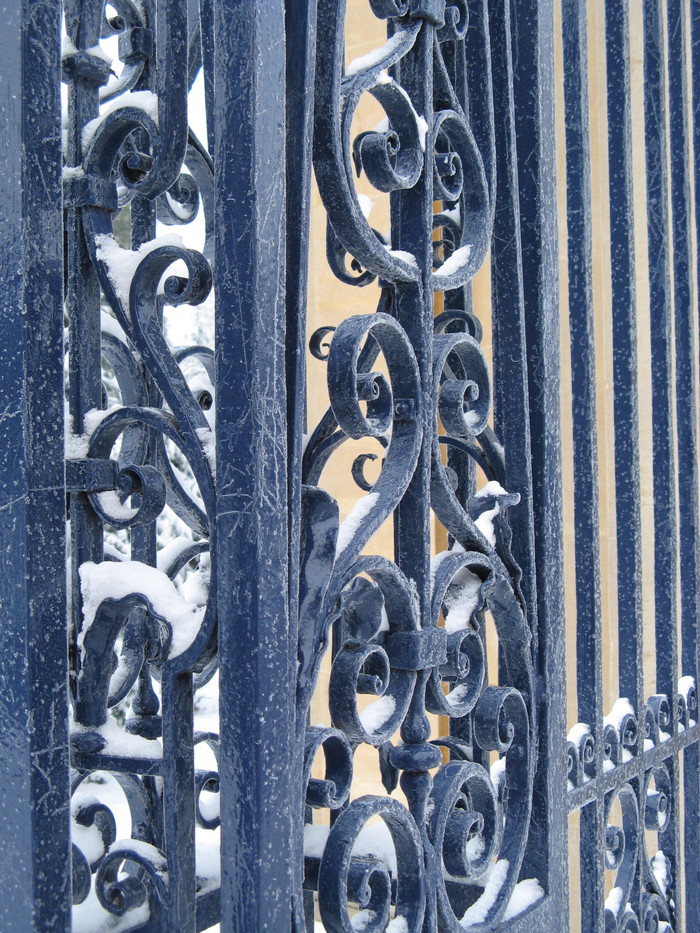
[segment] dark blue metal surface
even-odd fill
[[[695,376],[687,362],[693,354],[690,330],[687,127],[682,4],[670,4],[665,35],[662,4],[649,0],[643,4],[644,130],[651,363],[649,375],[637,366],[637,351],[646,338],[637,332],[634,235],[643,219],[635,215],[632,180],[633,120],[630,81],[630,12],[627,3],[610,0],[605,5],[608,153],[617,552],[619,699],[603,719],[601,680],[605,661],[601,640],[598,551],[595,362],[601,335],[594,341],[590,259],[592,214],[590,190],[585,5],[565,2],[563,17],[567,132],[567,217],[576,525],[578,723],[569,734],[569,808],[580,811],[582,928],[599,930],[698,929],[698,762],[696,614],[687,610],[697,597],[697,584],[692,576],[697,545],[697,476]],[[643,559],[640,513],[640,420],[638,394],[641,378],[651,379],[654,513],[653,565]],[[644,574],[653,577],[655,593],[655,693],[644,680],[644,635],[641,583]],[[676,603],[687,579],[686,623],[681,622],[681,652],[678,648]],[[673,238],[674,292],[670,284],[670,257]],[[667,146],[667,106],[670,132],[670,161]],[[683,797],[680,791],[681,755],[683,759]],[[681,832],[686,842],[681,858]]]
[[[61,170],[58,30],[60,19],[60,3],[40,4],[12,4],[1,13],[4,60],[0,88],[0,150],[4,179],[0,207],[2,225],[0,342],[2,433],[0,461],[0,530],[1,537],[0,600],[0,862],[5,882],[0,904],[0,929],[67,929],[70,916],[67,639],[65,620],[65,496],[63,479],[62,304]]]
[[[595,335],[586,3],[562,0],[564,100],[568,317],[572,367],[577,684],[568,701],[578,722],[566,740],[555,92],[555,3],[544,0],[373,0],[358,14],[386,24],[386,46],[346,66],[344,0],[51,0],[2,13],[2,229],[1,410],[0,741],[1,930],[178,931],[312,933],[315,910],[328,933],[568,930],[568,813],[580,809],[581,929],[587,931],[697,931],[700,923],[699,833],[697,376],[690,145],[700,163],[700,85],[693,79],[693,126],[688,122],[686,7],[678,0],[644,0],[644,130],[651,334],[637,334],[628,5],[605,0],[612,329]],[[596,343],[612,341],[620,701],[603,716]],[[306,334],[312,170],[327,214],[327,262],[344,285],[378,288],[375,314],[352,314],[352,290],[339,288],[336,325]],[[642,563],[637,347],[650,339],[653,412],[654,562]],[[181,305],[215,308],[215,346],[172,346],[168,321]],[[316,424],[307,425],[306,345],[326,365],[329,408]],[[655,692],[644,683],[641,579],[655,579]],[[344,522],[328,481],[351,442],[357,501]],[[195,731],[197,691],[219,675],[220,732]],[[357,194],[358,176],[390,198],[390,230],[373,230]],[[385,793],[359,797],[352,781],[360,747],[372,749]],[[188,93],[203,71],[208,139],[200,142],[188,126]],[[187,248],[161,228],[189,224],[200,209],[205,215],[202,250]],[[386,112],[383,123],[354,137],[353,116],[367,94]],[[393,522],[394,559],[368,551],[374,532]],[[491,305],[476,301],[471,280],[489,262]],[[327,723],[310,724],[311,698],[325,689]],[[693,1],[690,20],[693,61],[699,61],[700,7]],[[492,331],[492,373],[480,342],[486,324]],[[125,827],[113,801],[116,787],[131,823]],[[318,680],[327,653],[332,663],[327,690]]]

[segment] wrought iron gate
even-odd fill
[[[635,257],[628,7],[622,0],[605,1],[619,646],[619,696],[606,718],[603,710],[597,434],[586,3],[576,0],[372,0],[356,14],[387,22],[387,44],[345,66],[344,0],[28,0],[2,13],[2,280],[0,674],[1,930],[141,930],[312,931],[316,916],[326,931],[565,930],[578,914],[582,931],[700,929],[700,770],[696,688],[698,656],[697,262],[690,225],[700,234],[700,157],[700,45],[700,7],[675,0],[644,0],[644,117],[653,407],[654,567],[642,565]],[[576,694],[566,691],[558,229],[566,232],[575,518]],[[327,215],[326,260],[342,284],[376,289],[375,313],[336,309],[337,323],[306,334],[312,168]],[[642,575],[654,575],[656,692],[644,693]],[[190,305],[215,323],[209,344],[173,345],[173,317]],[[327,370],[329,408],[317,423],[308,423],[306,348]],[[556,178],[555,46],[562,26],[566,180]],[[373,748],[385,793],[359,797],[353,790],[353,760],[361,746]],[[341,448],[349,446],[357,499],[345,517],[328,487]],[[219,683],[219,729],[197,728],[196,699],[215,675]],[[310,709],[324,655],[332,655],[326,724],[311,724]],[[388,197],[389,231],[374,230],[357,178]],[[188,129],[188,94],[202,72],[205,90],[206,138]],[[569,812],[580,813],[580,882],[569,879]],[[355,111],[369,94],[386,114],[376,129],[356,132]],[[394,556],[372,556],[371,538],[392,519]],[[200,250],[160,228],[191,225],[203,213]],[[491,268],[491,302],[476,300],[471,281],[486,262]],[[686,86],[690,37],[693,53],[692,99]],[[566,737],[566,703],[579,721]],[[482,344],[484,326],[491,332],[490,364]]]

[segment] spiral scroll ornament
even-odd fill
[[[183,306],[212,308],[213,168],[206,148],[188,127],[188,92],[201,61],[199,26],[185,2],[140,4],[127,0],[79,3],[65,1],[62,63],[66,95],[64,154],[67,259],[66,316],[67,481],[70,489],[72,754],[74,771],[74,923],[108,924],[116,915],[125,928],[148,921],[180,928],[188,923],[177,887],[185,882],[203,898],[219,884],[195,857],[194,841],[218,846],[218,734],[192,732],[193,692],[216,673],[216,617],[214,355],[211,346],[174,346],[169,322]],[[186,228],[204,211],[204,251],[188,248],[173,227]],[[206,765],[194,765],[202,749],[209,755]]]
[[[490,425],[492,391],[488,364],[480,343],[482,326],[471,299],[470,281],[483,264],[491,241],[495,206],[493,110],[489,95],[467,93],[478,68],[490,84],[489,22],[485,4],[371,1],[372,14],[387,21],[387,43],[344,68],[344,4],[321,0],[318,26],[328,39],[317,52],[314,169],[328,218],[327,255],[332,272],[346,285],[365,287],[376,280],[381,288],[377,311],[319,328],[310,339],[311,354],[326,364],[330,406],[311,431],[303,456],[304,496],[297,722],[305,723],[323,655],[330,644],[332,659],[328,700],[330,725],[307,731],[307,747],[319,748],[325,734],[337,746],[324,781],[306,784],[304,897],[317,893],[321,917],[327,931],[492,928],[545,896],[537,879],[519,880],[526,857],[537,751],[531,638],[506,511],[520,503],[518,491],[508,491],[504,452]],[[354,458],[351,475],[362,493],[342,523],[335,499],[322,487],[336,453],[348,440],[372,441],[372,448]],[[383,786],[390,796],[352,797],[353,757],[361,745],[376,747]],[[369,225],[357,178],[390,197],[391,230],[382,232]],[[365,553],[372,534],[393,516],[395,560]],[[364,94],[372,97],[386,116],[376,128],[354,134],[353,122]],[[429,536],[429,522],[440,522],[450,546],[432,559],[420,535]],[[498,673],[490,669],[486,618],[493,620],[499,656]],[[430,714],[449,720],[449,735],[435,734]],[[443,293],[441,314],[434,314],[434,293]],[[466,68],[466,43],[476,59]],[[299,905],[296,929],[306,929]],[[330,811],[330,830],[324,823],[322,809]]]

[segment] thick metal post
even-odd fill
[[[222,931],[283,933],[290,926],[291,803],[289,790],[293,696],[291,672],[295,652],[289,638],[288,593],[287,466],[284,336],[285,304],[285,62],[283,0],[216,0],[214,7],[214,87],[216,210],[217,385],[217,528],[220,570],[218,604],[220,660],[222,875]]]
[[[69,830],[67,644],[65,604],[63,425],[61,125],[59,63],[60,4],[55,0],[37,4],[28,1],[3,7],[0,31],[3,63],[0,81],[0,158],[4,179],[0,204],[0,298],[0,704],[0,872],[4,881],[0,893],[0,930],[66,930],[70,928],[70,847]]]

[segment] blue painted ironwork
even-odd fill
[[[2,163],[14,184],[2,196],[2,529],[0,715],[1,928],[24,930],[141,930],[312,931],[316,909],[326,931],[567,930],[567,817],[581,810],[581,919],[585,931],[699,929],[698,454],[685,14],[679,0],[644,2],[644,103],[653,405],[654,567],[642,567],[637,386],[632,156],[628,10],[623,0],[605,0],[612,280],[619,655],[620,699],[606,718],[603,707],[586,4],[563,0],[568,324],[571,339],[576,540],[577,724],[566,739],[555,133],[554,3],[543,0],[371,0],[363,14],[386,23],[387,44],[345,67],[344,0],[49,0],[3,13]],[[327,212],[327,262],[343,284],[378,288],[376,310],[306,334],[311,169]],[[165,322],[176,307],[215,306],[215,346],[172,347]],[[368,443],[351,465],[358,499],[344,521],[326,481],[347,441]],[[644,699],[641,572],[654,573],[656,686]],[[330,406],[317,424],[306,426],[306,344],[326,366]],[[375,749],[385,794],[356,797],[353,759],[362,745]],[[194,730],[195,696],[216,673],[220,687],[220,732]],[[371,228],[355,188],[358,175],[390,198],[390,231]],[[327,724],[311,724],[309,712],[325,654],[332,656]],[[205,85],[207,140],[188,128],[188,94],[201,69]],[[379,127],[353,136],[353,117],[366,94],[387,114]],[[204,212],[203,247],[196,251],[160,227],[188,224]],[[393,521],[394,560],[367,551],[376,530]],[[491,307],[476,303],[470,283],[489,259]],[[125,796],[131,825],[118,825],[108,787]],[[697,174],[700,109],[695,85],[693,138]],[[492,372],[480,341],[487,320],[492,330]],[[447,547],[432,555],[431,532],[437,526]],[[691,3],[691,34],[700,35],[700,11]],[[658,835],[658,854],[647,850],[646,834]]]
[[[328,217],[327,256],[338,279],[362,287],[379,278],[381,290],[376,314],[346,318],[331,335],[325,327],[312,338],[312,353],[327,360],[330,408],[310,434],[304,453],[305,509],[302,530],[299,705],[297,717],[311,754],[325,742],[318,727],[306,729],[307,711],[324,644],[332,637],[333,664],[329,689],[330,729],[326,729],[330,786],[312,781],[307,791],[305,887],[317,891],[321,918],[328,930],[351,931],[348,901],[358,904],[371,929],[385,929],[389,920],[404,929],[494,929],[532,905],[543,923],[544,888],[520,869],[548,863],[530,852],[529,829],[534,789],[544,783],[545,768],[536,776],[540,710],[533,663],[536,593],[526,341],[514,108],[510,5],[372,3],[374,14],[389,21],[386,46],[342,69],[344,4],[320,0],[316,73],[314,169]],[[372,485],[364,477],[367,454],[357,457],[352,475],[364,493],[339,528],[337,503],[317,488],[341,443],[375,437],[385,449],[380,474]],[[491,381],[480,345],[481,326],[468,285],[492,247],[494,358],[494,431],[489,425]],[[376,746],[387,794],[400,782],[408,807],[378,796],[348,801],[354,750],[363,743]],[[364,220],[352,170],[391,197],[391,231],[381,235]],[[351,138],[352,116],[365,92],[376,99],[387,115],[386,126]],[[393,512],[395,562],[362,553],[373,534]],[[386,822],[397,861],[381,862],[366,823],[377,814]],[[486,675],[485,611],[492,615],[498,632],[499,670]],[[430,525],[434,516],[446,529],[451,547],[430,560]],[[448,718],[449,736],[431,735],[427,712]],[[310,819],[317,807],[331,809],[330,829]],[[489,483],[478,491],[470,463],[478,464]],[[360,715],[357,693],[380,697]],[[434,315],[434,293],[445,293],[445,311]],[[387,372],[375,368],[380,353]]]
[[[667,5],[664,35],[664,5],[651,0],[643,4],[645,157],[650,316],[654,530],[654,568],[643,563],[640,511],[640,471],[637,349],[645,338],[637,332],[634,235],[641,218],[635,216],[632,187],[632,130],[628,4],[612,0],[605,3],[610,241],[617,546],[619,698],[607,716],[603,714],[596,449],[595,358],[591,264],[591,208],[586,45],[586,7],[574,1],[564,3],[563,25],[567,131],[567,216],[576,528],[578,724],[569,732],[569,810],[580,810],[581,912],[583,928],[613,930],[698,930],[698,832],[697,615],[697,502],[696,389],[689,324],[688,133],[686,114],[684,14],[679,3]],[[642,574],[653,574],[655,593],[655,693],[645,698]],[[682,591],[680,633],[677,626],[678,585]],[[673,245],[674,290],[669,283]],[[681,858],[681,831],[686,847]]]

